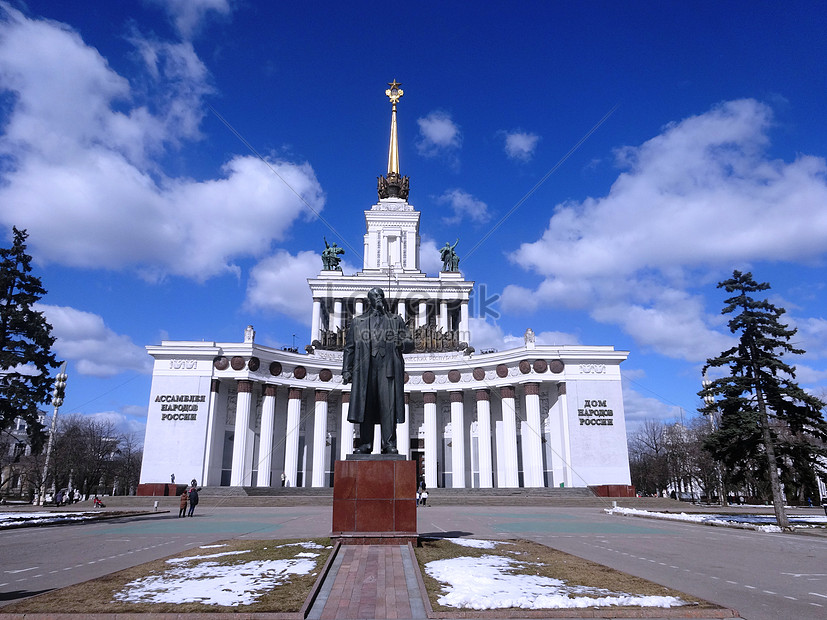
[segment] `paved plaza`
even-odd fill
[[[459,506],[420,507],[417,524],[421,535],[529,539],[708,600],[733,609],[749,620],[783,618],[812,619],[827,617],[827,538],[802,534],[780,534],[608,515],[600,508],[521,506]],[[175,513],[160,513],[84,524],[25,528],[4,532],[0,536],[0,606],[39,593],[74,584],[223,539],[273,539],[327,536],[332,528],[330,506],[255,508],[206,506],[190,519],[178,519]],[[410,590],[410,566],[404,566],[402,556],[381,568],[378,556],[369,558],[365,549],[339,553],[338,565],[323,597],[360,597],[361,602],[339,616],[316,604],[310,617],[393,617],[393,613],[418,617],[421,610],[405,607],[403,590]],[[381,599],[378,590],[372,593],[354,587],[354,562],[370,562],[375,575],[389,576],[398,589]],[[364,604],[373,600],[369,614]]]

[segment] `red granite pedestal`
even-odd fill
[[[416,463],[398,455],[352,455],[345,461],[336,461],[335,466],[332,538],[343,544],[404,544],[417,542],[416,479]]]

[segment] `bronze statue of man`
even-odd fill
[[[360,425],[360,444],[354,453],[366,454],[372,452],[375,424],[380,423],[382,441],[381,448],[382,454],[397,454],[396,424],[405,421],[404,396],[404,364],[403,353],[412,352],[414,345],[410,333],[401,316],[389,313],[382,289],[374,286],[367,294],[369,308],[365,313],[353,319],[348,329],[343,356],[342,379],[345,384],[352,382],[348,421]]]

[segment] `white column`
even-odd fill
[[[460,341],[470,343],[470,333],[468,307],[468,300],[461,301],[460,310],[460,323],[458,327]]]
[[[424,424],[425,428],[424,449],[424,464],[426,484],[428,488],[437,488],[437,465],[438,445],[436,399],[436,392],[424,392]]]
[[[522,450],[523,456],[524,487],[543,487],[542,431],[540,422],[539,383],[525,383],[525,397],[526,427],[523,437]]]
[[[216,415],[216,404],[220,383],[219,379],[212,379],[207,416],[207,429],[204,459],[201,478],[202,484],[206,486],[216,481],[210,480],[211,461],[213,457],[214,430]]]
[[[427,325],[427,300],[422,299],[418,301],[418,308],[417,327],[419,327]]]
[[[248,380],[238,380],[237,385],[237,400],[234,433],[234,443],[231,470],[231,477],[230,486],[248,486],[250,483],[251,471],[245,471],[245,465],[247,461],[247,454],[251,447],[247,445],[247,440],[250,418],[250,411],[252,400],[251,395],[253,382]]]
[[[311,487],[325,487],[325,466],[327,427],[327,422],[328,404],[327,400],[329,392],[321,390],[316,390],[315,395],[314,427],[313,446],[312,478]]]
[[[298,452],[300,429],[300,422],[301,402],[302,392],[301,388],[290,388],[288,397],[287,418],[287,423],[285,439],[285,459],[284,472],[289,486],[297,486],[298,457]]]
[[[439,300],[439,325],[443,330],[447,332],[449,328],[448,323],[448,304],[447,300]]]
[[[321,299],[313,298],[311,325],[311,344],[314,340],[318,340],[320,337],[321,305]]]
[[[355,315],[358,316],[364,313],[364,300],[360,298],[355,301]]]
[[[335,331],[338,328],[342,327],[343,324],[342,319],[342,299],[335,299],[334,302],[333,315],[333,319],[331,329]]]
[[[405,393],[404,398],[405,420],[404,422],[397,424],[397,447],[399,454],[404,455],[406,459],[410,459],[410,427],[409,394]]]
[[[513,386],[504,386],[499,389],[501,394],[504,440],[503,450],[505,479],[499,483],[501,487],[515,488],[519,486],[518,465],[515,400],[515,392]]]
[[[411,230],[405,232],[406,246],[404,268],[407,269],[412,270],[417,268],[415,259],[416,251],[416,243],[415,232]]]
[[[404,298],[400,298],[397,303],[397,313],[401,316],[403,320],[407,320],[405,300]]]
[[[476,391],[477,413],[477,421],[479,468],[480,488],[491,488],[493,485],[493,472],[492,453],[491,432],[490,395],[488,389],[482,389]]]
[[[465,437],[464,408],[463,391],[450,391],[451,410],[452,441],[452,488],[464,488],[466,485],[465,466]]]
[[[265,384],[264,389],[264,397],[262,407],[262,417],[261,421],[258,471],[257,484],[258,487],[269,487],[271,480],[272,458],[274,427],[276,394],[277,390],[276,386],[271,384]]]
[[[340,460],[346,460],[347,455],[352,453],[353,449],[354,429],[354,425],[347,420],[349,408],[350,392],[343,392],[341,403],[341,429],[340,452]]]
[[[558,383],[558,402],[561,414],[562,438],[561,436],[563,467],[564,477],[563,481],[566,487],[574,486],[574,474],[571,463],[570,437],[566,385],[565,381]]]

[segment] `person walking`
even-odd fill
[[[198,489],[193,485],[189,491],[189,509],[188,516],[192,518],[195,507],[198,503],[199,499],[198,494]],[[194,479],[192,483],[195,483]]]
[[[180,496],[179,514],[178,517],[186,517],[186,512],[188,504],[188,494],[187,490],[183,490]]]

